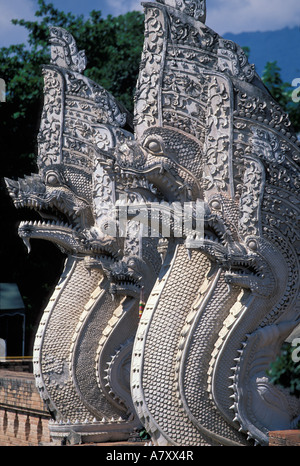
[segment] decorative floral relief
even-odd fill
[[[234,76],[238,77],[243,80],[250,81],[254,78],[255,72],[255,65],[249,65],[246,55],[242,49],[238,46],[234,42],[220,38],[219,41],[218,57],[219,65],[219,70],[228,72]]]
[[[245,167],[243,181],[243,188],[240,200],[240,212],[239,229],[241,237],[254,236],[259,236],[260,232],[260,209],[264,184],[264,171],[261,165],[253,159],[245,159],[244,162]]]
[[[192,17],[200,21],[205,21],[206,13],[206,0],[156,0],[160,3],[175,8]]]
[[[193,47],[196,49],[202,49],[207,52],[211,52],[215,51],[218,44],[218,35],[206,26],[201,23],[198,24],[198,27],[195,27],[193,23],[183,22],[180,17],[175,14],[177,13],[169,13],[171,26],[170,29],[170,39],[176,43],[176,45],[181,45]]]
[[[74,71],[78,71],[80,73],[85,69],[86,65],[86,59],[84,51],[78,51],[76,43],[72,35],[67,31],[59,27],[50,27],[50,43],[52,44],[51,49],[51,58],[50,63],[59,67],[69,68]]]
[[[213,77],[208,88],[208,104],[206,126],[207,139],[206,140],[205,167],[205,189],[210,190],[215,189],[223,191],[228,189],[230,182],[229,168],[230,162],[229,158],[230,150],[230,132],[231,128],[229,112],[230,104],[229,94],[224,80],[216,77]]]
[[[253,149],[253,153],[259,157],[268,161],[269,162],[276,162],[280,164],[285,160],[285,154],[288,149],[284,141],[280,141],[273,133],[262,128],[258,126],[252,126],[251,128],[253,135],[252,139]]]
[[[158,107],[160,98],[158,90],[159,86],[159,80],[164,58],[163,54],[164,46],[163,16],[161,11],[156,8],[147,8],[145,20],[145,43],[140,66],[140,71],[135,98],[135,112],[134,123],[136,128],[136,132],[141,132],[148,127],[155,124],[160,118]]]
[[[56,163],[60,161],[62,147],[61,146],[62,126],[61,124],[63,116],[63,91],[62,93],[63,83],[62,76],[55,70],[46,67],[43,69],[44,81],[44,105],[41,117],[41,123],[37,139],[39,152],[38,155],[38,164],[45,164]]]
[[[274,129],[279,130],[288,137],[290,137],[289,131],[291,130],[291,123],[287,114],[283,111],[281,107],[268,96],[264,100],[261,96],[249,95],[245,92],[235,89],[237,101],[237,109],[234,113],[242,117],[255,119],[259,122],[265,124]]]
[[[52,31],[52,65],[45,68],[45,99],[39,136],[39,160],[41,165],[63,163],[65,181],[84,194],[86,189],[92,191],[91,213],[93,229],[88,232],[92,236],[109,213],[110,200],[131,189],[130,196],[141,193],[166,197],[194,200],[202,194],[206,202],[204,242],[181,256],[184,239],[180,238],[173,262],[166,263],[168,270],[151,297],[151,308],[141,322],[136,340],[139,357],[135,359],[134,392],[136,408],[155,440],[165,442],[164,432],[176,443],[202,442],[201,430],[204,425],[206,441],[229,444],[231,439],[246,445],[251,437],[264,445],[267,426],[261,426],[255,415],[261,406],[272,412],[267,384],[259,383],[254,364],[257,346],[247,353],[247,340],[255,329],[269,325],[285,312],[294,318],[299,276],[296,247],[299,243],[299,232],[296,228],[299,190],[299,150],[288,117],[263,89],[255,70],[240,47],[216,34],[201,22],[205,15],[205,2],[192,0],[161,0],[146,4],[145,40],[135,101],[135,138],[129,137],[123,129],[128,117],[109,93],[80,74],[85,64],[84,54],[78,51],[72,37],[58,28]],[[200,356],[204,342],[205,354],[213,353],[209,370],[210,398],[206,399],[207,385],[199,383],[200,378],[207,381],[207,367]],[[125,247],[126,253],[139,253],[140,239],[136,231]],[[266,392],[266,405],[261,399],[256,406],[252,399],[262,387]],[[159,338],[174,348],[162,353]],[[165,363],[163,376],[157,381],[155,367],[161,369]],[[172,335],[165,330],[168,319],[174,324]],[[53,360],[44,365],[45,375],[50,374]],[[60,368],[49,383],[58,383],[55,377],[65,372]],[[184,364],[196,353],[197,357],[189,366]],[[193,308],[183,307],[182,295]],[[178,302],[172,300],[181,285]],[[159,397],[163,411],[156,411]],[[209,401],[208,409],[202,409],[204,401]],[[155,426],[151,425],[150,404]],[[228,394],[234,392],[234,405]],[[78,202],[73,210],[83,209]],[[172,406],[172,410],[166,413],[165,406]],[[252,381],[246,378],[251,369]],[[228,387],[229,377],[235,381]],[[268,354],[258,362],[267,361]]]
[[[166,124],[180,128],[189,133],[193,134],[201,139],[204,135],[205,125],[206,103],[207,89],[204,85],[205,80],[198,79],[194,79],[188,74],[184,74],[174,69],[173,72],[165,74],[162,90],[162,98],[163,120]]]

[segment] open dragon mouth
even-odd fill
[[[44,226],[53,227],[64,225],[65,227],[75,231],[87,227],[92,220],[92,214],[88,205],[85,201],[79,199],[69,190],[65,188],[55,187],[50,187],[45,185],[40,175],[36,174],[31,175],[17,181],[5,178],[6,185],[9,193],[13,201],[15,208],[22,211],[26,209],[26,216],[24,220],[28,220],[29,225],[31,221],[42,221]]]
[[[105,273],[110,283],[110,291],[112,295],[119,294],[131,295],[136,298],[139,297],[142,287],[144,286],[142,278],[142,274],[134,270],[128,268],[127,263],[123,260],[123,256],[115,254],[114,250],[107,247],[105,249],[99,250],[97,254],[90,255],[85,257],[85,264],[87,268],[99,268]]]
[[[116,293],[121,294],[123,293],[127,295],[130,294],[135,297],[138,297],[142,289],[142,285],[141,281],[137,278],[130,274],[114,274],[114,273],[110,275],[111,281],[110,290],[112,294]]]
[[[102,239],[95,240],[91,240],[87,238],[87,244],[86,252],[90,253],[90,256],[94,258],[90,260],[92,264],[93,261],[103,264],[104,269],[108,262],[110,266],[112,264],[121,259],[122,255],[122,249],[119,248],[114,238],[101,240]]]
[[[229,270],[226,271],[226,274],[228,277],[233,276],[237,277],[250,276],[255,277],[258,279],[264,278],[263,272],[261,268],[257,265],[256,265],[254,261],[250,260],[233,260]]]
[[[30,199],[23,201],[15,202],[15,205],[23,216],[27,219],[20,222],[18,230],[18,234],[26,246],[29,252],[31,248],[30,245],[30,239],[35,238],[49,240],[55,243],[64,250],[78,250],[80,241],[78,233],[79,231],[79,219],[72,213],[62,207],[59,210],[54,203],[45,204],[34,199]]]
[[[32,199],[15,203],[16,208],[24,213],[24,218],[26,215],[26,220],[23,221],[23,226],[27,223],[29,225],[42,226],[52,228],[64,226],[66,228],[77,231],[80,229],[80,218],[75,213],[61,205],[59,207],[53,202],[45,203]]]
[[[178,201],[182,201],[182,196],[185,186],[183,182],[178,178],[175,177],[170,171],[166,171],[163,167],[156,164],[143,172],[139,172],[133,169],[121,167],[116,164],[115,167],[115,172],[116,178],[120,180],[122,185],[122,190],[128,193],[136,194],[142,197],[145,202],[166,200],[170,202]]]
[[[242,281],[247,277],[251,277],[258,280],[264,279],[264,274],[266,270],[266,264],[262,263],[260,256],[253,251],[250,251],[242,244],[233,240],[230,230],[224,225],[222,221],[215,216],[208,214],[203,223],[203,230],[202,235],[192,235],[186,239],[186,244],[187,248],[200,250],[214,262],[215,262],[225,270],[225,274],[228,279],[228,282],[232,281],[232,283],[241,279]]]
[[[214,222],[206,221],[204,224],[203,234],[204,240],[209,241],[213,241],[211,242],[225,244],[225,237],[224,233]]]
[[[263,278],[263,273],[264,267],[258,262],[256,255],[248,255],[245,248],[233,240],[230,230],[222,221],[222,219],[211,213],[210,209],[204,211],[202,231],[187,231],[182,229],[184,237],[186,241],[187,248],[199,248],[213,260],[223,267],[228,277],[242,277],[251,276],[259,279]],[[173,203],[180,202],[180,194],[178,194],[178,182],[164,173],[160,173],[158,168],[153,166],[150,170],[148,174],[141,175],[127,168],[123,171],[120,171],[121,175],[127,184],[127,191],[133,195],[133,200],[129,199],[128,205],[134,211],[135,205],[138,213],[139,206],[151,206],[151,202],[162,202],[166,209],[171,211]],[[163,191],[165,186],[169,193],[172,186],[171,201],[166,199]],[[171,215],[170,230],[172,231],[174,224],[174,219]],[[195,227],[194,220],[191,224]],[[162,209],[159,205],[158,209]]]
[[[225,282],[229,285],[241,287],[245,289],[249,289],[254,293],[264,296],[270,296],[276,286],[275,278],[267,262],[255,251],[250,251],[242,244],[232,241],[232,238],[228,238],[228,233],[223,231],[219,224],[213,221],[211,222],[205,222],[204,237],[201,245],[198,245],[199,249],[212,260],[213,263],[217,263],[224,271]]]
[[[62,225],[62,224],[71,229],[78,230],[80,226],[80,220],[73,212],[66,209],[61,205],[59,210],[52,202],[47,205],[40,205],[37,212],[46,224],[53,225]]]

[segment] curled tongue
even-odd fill
[[[27,237],[23,237],[22,239],[27,249],[28,253],[29,254],[31,250],[30,240],[31,239]]]

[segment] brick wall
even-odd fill
[[[300,430],[287,430],[283,431],[275,431],[269,432],[269,446],[300,446]]]
[[[37,446],[43,444],[49,444],[51,441],[48,424],[50,417],[36,389],[33,374],[29,372],[30,368],[27,363],[15,363],[11,361],[7,363],[0,362],[0,446]],[[269,446],[300,446],[300,430],[292,431],[278,431],[269,433]]]
[[[33,374],[14,371],[4,370],[0,368],[0,446],[37,446],[40,444],[47,444],[51,441],[49,431],[48,424],[50,417],[39,395],[35,386]]]

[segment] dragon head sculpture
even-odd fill
[[[199,201],[203,203],[203,231],[197,234],[191,229],[182,229],[187,249],[199,248],[213,260],[227,269],[228,282],[244,284],[253,290],[271,293],[275,286],[276,280],[264,253],[268,249],[262,237],[261,212],[266,171],[265,165],[276,162],[282,164],[286,153],[296,160],[293,151],[297,150],[297,138],[286,115],[281,111],[257,74],[254,65],[249,64],[246,56],[241,47],[231,41],[224,39],[205,25],[205,1],[189,2],[160,1],[145,4],[145,41],[135,99],[134,138],[116,146],[114,153],[116,171],[122,171],[136,180],[142,177],[147,179],[153,189],[140,192],[145,202],[152,202],[154,186],[156,198],[161,201],[185,203]],[[288,135],[288,145],[266,128],[266,124],[270,128],[277,127],[282,135]],[[252,99],[257,107],[251,113],[246,113],[247,106]],[[245,118],[249,119],[252,124],[246,125]],[[132,185],[131,190],[137,192],[138,188]]]
[[[162,260],[156,248],[157,239],[143,238],[138,226],[127,221],[120,235],[118,218],[113,215],[113,208],[124,191],[121,178],[117,179],[112,170],[112,153],[116,145],[132,138],[132,117],[114,97],[99,85],[83,75],[86,62],[84,51],[78,51],[72,35],[60,27],[50,27],[51,62],[42,68],[44,79],[44,101],[38,138],[38,173],[16,180],[6,179],[6,185],[16,207],[33,211],[34,220],[20,222],[18,233],[30,251],[30,240],[37,238],[50,241],[57,245],[67,258],[64,272],[45,311],[36,336],[34,351],[35,372],[37,385],[55,420],[50,429],[54,440],[66,438],[75,430],[80,438],[125,439],[139,424],[131,401],[128,375],[133,338],[138,324],[140,296],[148,297]],[[63,391],[69,403],[60,397]],[[82,378],[82,368],[89,373]],[[55,341],[61,342],[58,346],[53,347]],[[62,319],[69,324],[61,326]]]
[[[294,306],[299,287],[297,249],[299,230],[292,219],[297,219],[297,188],[299,181],[299,142],[288,117],[277,104],[238,45],[221,37],[205,24],[205,1],[165,1],[145,2],[145,39],[135,100],[134,139],[117,146],[114,151],[115,167],[134,178],[144,177],[151,183],[161,204],[151,204],[152,192],[144,190],[141,194],[152,215],[154,210],[163,223],[162,205],[184,204],[202,201],[203,231],[193,230],[194,212],[180,235],[171,227],[170,255],[161,272],[161,281],[155,287],[138,330],[138,348],[143,347],[143,358],[136,362],[139,375],[133,374],[132,384],[136,409],[152,435],[155,444],[232,444],[267,443],[267,430],[275,426],[291,426],[298,418],[290,400],[289,416],[278,404],[279,394],[267,381],[266,371],[271,352],[275,356],[282,341],[297,324],[300,310]],[[157,337],[162,331],[163,312],[167,307],[171,322],[177,320],[168,344]],[[164,419],[162,404],[171,401],[178,407]],[[209,415],[213,405],[227,424],[222,427],[214,428],[221,420]],[[259,356],[265,354],[263,370],[251,352],[256,343]],[[158,353],[163,345],[165,353],[174,355],[167,365]],[[165,387],[163,401],[154,403],[152,398]],[[174,283],[183,283],[176,302]],[[212,345],[205,352],[200,343],[204,340]],[[163,374],[159,381],[150,381],[154,373]],[[187,263],[182,256],[182,245],[188,250]],[[246,381],[247,369],[251,375],[251,390]],[[270,342],[270,333],[273,337],[271,351],[266,349]],[[185,307],[192,296],[189,313]],[[260,330],[262,326],[270,327],[269,331]],[[195,291],[188,291],[194,282]],[[288,293],[293,287],[293,297]]]
[[[30,239],[37,238],[49,240],[57,244],[64,253],[84,255],[91,259],[90,264],[95,263],[95,256],[104,258],[103,268],[107,270],[107,260],[110,259],[110,266],[116,270],[111,275],[117,281],[117,269],[120,273],[120,281],[126,282],[126,274],[129,269],[127,257],[122,268],[119,262],[115,267],[114,261],[122,259],[126,254],[126,234],[120,235],[117,229],[118,219],[110,215],[115,203],[124,191],[121,180],[117,181],[111,168],[112,154],[115,145],[131,139],[132,117],[107,91],[81,74],[85,67],[86,62],[83,50],[78,52],[74,38],[67,31],[53,26],[50,31],[51,55],[51,64],[43,67],[45,97],[38,139],[38,173],[18,180],[6,179],[7,187],[16,208],[24,208],[32,209],[39,214],[39,220],[20,222],[19,234],[30,251]],[[127,275],[130,283],[135,273],[131,270]],[[138,253],[135,260],[138,261],[142,254]],[[130,243],[138,232],[134,231]],[[137,279],[141,280],[141,275],[137,274]]]
[[[268,431],[295,426],[299,419],[299,400],[269,382],[267,371],[270,363],[299,321],[299,229],[295,222],[299,217],[299,142],[289,119],[266,89],[241,47],[221,37],[205,24],[205,0],[158,0],[145,3],[145,39],[132,118],[108,92],[82,75],[86,61],[83,52],[78,52],[71,35],[57,27],[51,30],[51,64],[45,67],[45,101],[39,140],[39,173],[18,181],[7,180],[7,185],[17,207],[25,205],[39,211],[43,218],[41,223],[22,223],[18,231],[27,244],[30,238],[41,237],[56,242],[69,257],[69,262],[44,316],[37,337],[36,375],[39,385],[63,424],[53,429],[58,436],[70,431],[65,418],[70,414],[73,430],[77,414],[81,431],[86,434],[108,431],[107,415],[112,407],[122,421],[135,411],[156,445],[237,445],[268,444]],[[50,336],[59,328],[62,315],[69,320],[61,346],[56,348]],[[138,326],[136,318],[138,292],[144,287],[149,298]],[[158,242],[160,237],[168,243],[167,252]],[[84,416],[89,419],[85,429],[81,423]],[[104,416],[103,426],[99,427],[101,412]],[[64,400],[70,400],[66,413]],[[79,303],[73,306],[75,293]],[[131,399],[128,390],[129,369]],[[147,234],[154,224],[153,235]],[[111,431],[118,428],[113,421]]]

